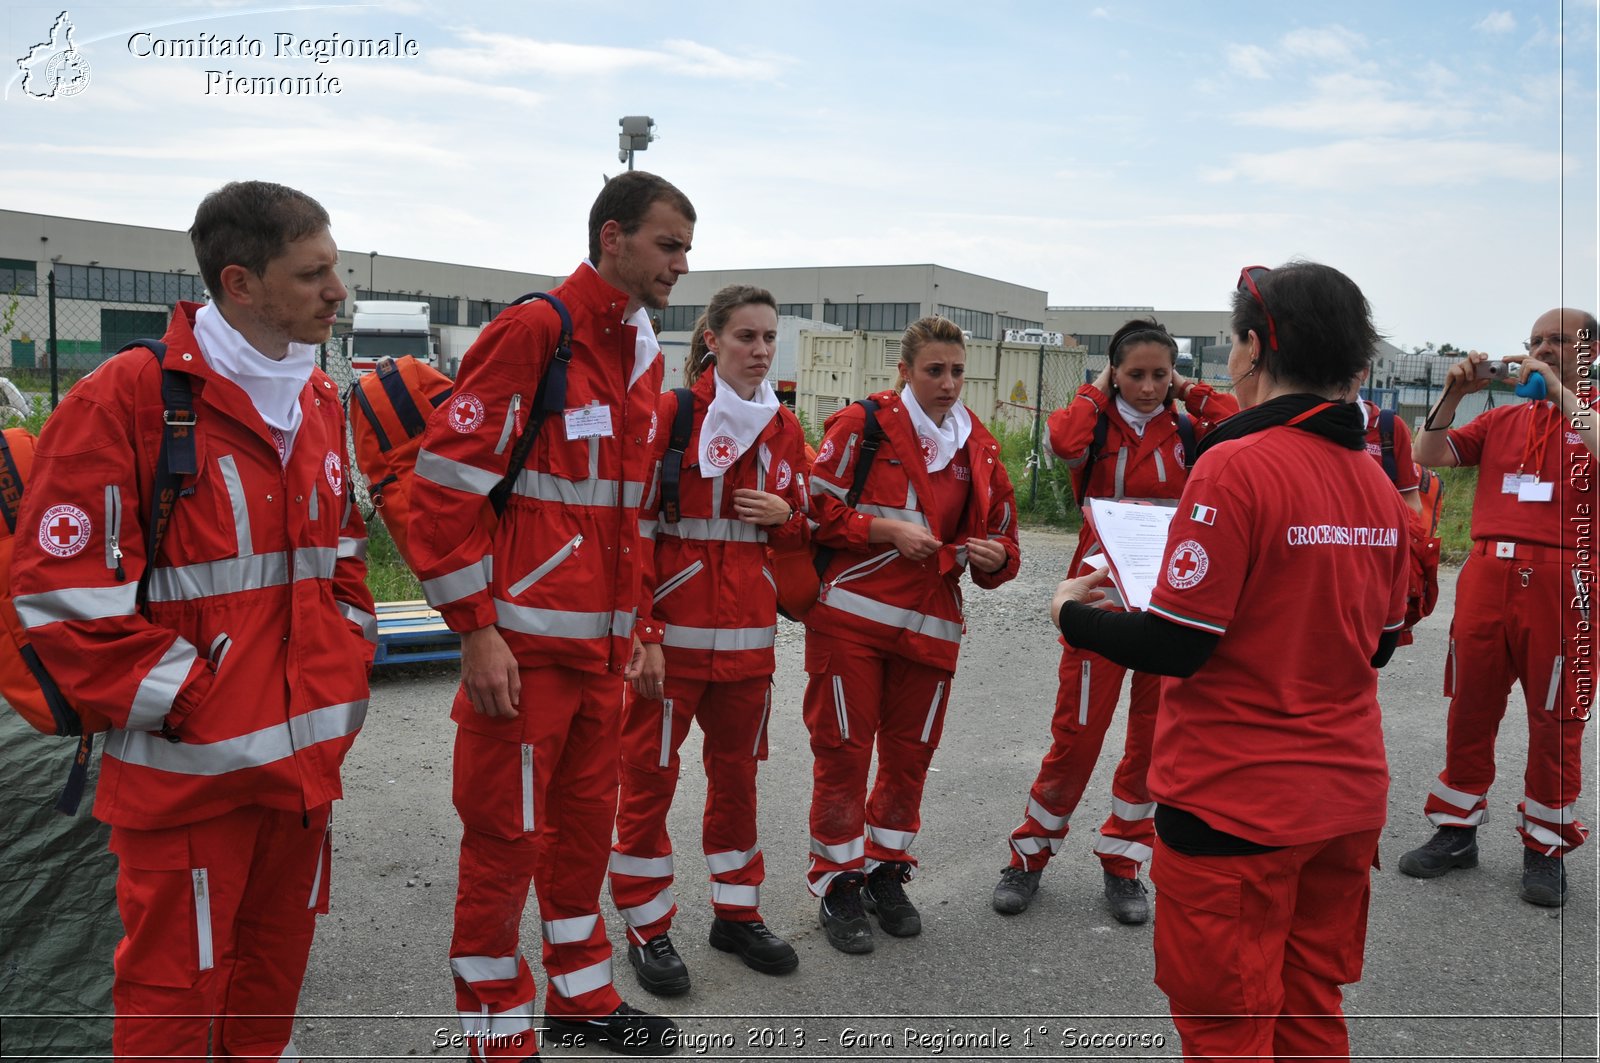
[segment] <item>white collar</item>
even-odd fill
[[[647,309],[642,306],[623,322],[632,326],[636,329],[635,348],[635,362],[632,368],[628,382],[629,389],[647,372],[655,357],[661,353],[661,348]],[[599,276],[598,271],[593,262],[586,258],[580,264],[587,267],[605,284],[604,278]]]
[[[267,426],[282,434],[285,440],[284,453],[288,452],[303,418],[300,397],[315,365],[317,346],[291,342],[282,360],[270,359],[257,350],[231,325],[213,304],[199,307],[195,317],[194,334],[202,354],[213,371],[236,384],[244,391]]]
[[[972,418],[964,404],[958,402],[953,406],[941,425],[936,425],[918,403],[908,383],[902,389],[900,396],[910,415],[918,438],[923,459],[930,474],[942,471],[965,445],[972,429]]]
[[[698,456],[701,476],[707,480],[719,477],[749,450],[761,433],[778,413],[779,402],[770,384],[764,379],[752,400],[745,400],[716,373],[713,365],[710,369],[715,378],[715,392],[701,427]]]
[[[1149,422],[1167,409],[1165,404],[1160,405],[1147,413],[1141,413],[1125,400],[1119,393],[1115,399],[1117,410],[1123,420],[1135,433],[1141,440]]]

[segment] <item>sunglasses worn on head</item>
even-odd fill
[[[1266,319],[1268,332],[1268,346],[1275,353],[1278,349],[1274,320],[1257,285],[1257,276],[1264,276],[1270,270],[1263,266],[1249,266],[1242,269],[1237,288],[1250,294],[1261,308]]]

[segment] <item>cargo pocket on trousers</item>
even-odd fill
[[[816,654],[808,652],[806,664],[809,675],[807,693],[803,710],[805,722],[814,748],[832,749],[840,747],[849,737],[848,701],[843,677],[830,669],[829,654]]]
[[[153,831],[113,829],[110,848],[119,858],[117,894],[126,934],[114,953],[114,966],[118,979],[134,984],[181,989],[191,988],[214,966],[219,950],[213,933],[211,876],[208,868],[194,866],[187,832],[181,829]]]
[[[1176,1009],[1193,1014],[1241,1014],[1248,1010],[1245,998],[1242,950],[1244,929],[1240,924],[1243,873],[1218,865],[1224,858],[1194,859],[1162,846],[1151,868],[1151,879],[1157,890],[1155,982]]]

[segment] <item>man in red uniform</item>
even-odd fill
[[[1562,857],[1585,840],[1589,830],[1577,819],[1583,729],[1593,695],[1593,648],[1589,612],[1595,565],[1590,548],[1596,511],[1592,468],[1597,444],[1589,372],[1595,326],[1593,314],[1573,309],[1552,309],[1535,321],[1525,355],[1505,359],[1521,363],[1524,380],[1537,373],[1545,383],[1548,398],[1488,409],[1463,427],[1450,428],[1461,396],[1487,388],[1490,377],[1477,375],[1489,356],[1475,351],[1449,369],[1444,394],[1416,442],[1415,457],[1429,466],[1480,466],[1472,518],[1473,550],[1459,577],[1444,691],[1450,697],[1445,766],[1426,798],[1424,811],[1437,830],[1431,841],[1401,857],[1400,870],[1415,877],[1430,878],[1478,865],[1477,827],[1485,820],[1488,791],[1495,777],[1494,744],[1513,680],[1522,684],[1529,729],[1529,753],[1517,825],[1525,849],[1520,897],[1531,904],[1554,907],[1564,904],[1567,890]]]
[[[114,958],[115,1057],[298,1059],[290,1034],[317,914],[329,905],[330,803],[341,795],[339,768],[365,716],[376,626],[365,576],[366,533],[344,473],[345,427],[336,388],[314,364],[345,296],[325,210],[302,192],[263,182],[241,182],[213,192],[200,204],[190,234],[212,304],[178,303],[158,362],[145,348],[118,354],[74,387],[44,428],[18,525],[13,583],[16,606],[40,657],[75,707],[111,720],[94,813],[112,826],[110,845],[120,861],[116,891],[125,932]],[[152,476],[164,434],[163,373],[185,380],[193,397],[195,468],[151,557]]]
[[[695,215],[687,197],[658,176],[632,171],[608,181],[590,212],[588,259],[555,291],[574,324],[564,414],[544,419],[498,524],[484,520],[486,497],[501,479],[555,350],[561,323],[553,306],[537,300],[502,311],[465,355],[451,399],[432,416],[417,462],[410,536],[427,598],[462,637],[462,682],[451,713],[457,725],[453,799],[464,826],[451,955],[458,1009],[476,1058],[524,1059],[536,1052],[533,976],[518,947],[518,928],[531,883],[538,898],[543,931],[543,960],[550,982],[545,1014],[554,1029],[621,1052],[672,1052],[675,1024],[622,1003],[612,983],[612,951],[599,910],[616,808],[619,730],[625,679],[637,674],[642,656],[634,630],[640,592],[639,510],[649,476],[651,445],[662,426],[654,412],[664,369],[646,308],[665,308],[674,283],[686,271]]]

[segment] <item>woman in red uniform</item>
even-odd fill
[[[904,332],[899,368],[904,387],[871,396],[872,421],[863,405],[855,402],[830,418],[810,479],[816,542],[835,551],[822,574],[820,598],[807,616],[805,718],[815,759],[808,886],[821,899],[820,918],[830,944],[846,953],[870,952],[874,944],[866,912],[875,912],[883,931],[899,937],[920,933],[920,915],[903,890],[917,862],[908,851],[920,827],[920,803],[928,766],[941,734],[963,628],[959,578],[966,569],[978,586],[992,589],[1015,576],[1019,563],[1013,492],[996,440],[960,401],[966,358],[963,332],[948,319],[926,316]],[[870,798],[866,781],[875,743],[879,765]],[[857,498],[857,467],[870,461]]]
[[[1061,582],[1051,607],[1067,641],[1139,670],[1183,677],[1164,685],[1148,778],[1157,834],[1151,874],[1162,904],[1155,930],[1155,981],[1165,993],[1187,1058],[1349,1058],[1340,987],[1361,975],[1370,875],[1386,813],[1388,780],[1375,673],[1391,656],[1405,615],[1410,514],[1381,469],[1364,452],[1364,416],[1346,400],[1377,342],[1367,302],[1351,279],[1326,266],[1301,262],[1243,271],[1233,306],[1234,342],[1228,365],[1243,410],[1212,431],[1187,482],[1171,525],[1149,612],[1122,613],[1092,608],[1104,570]]]
[[[757,838],[755,785],[758,761],[765,758],[777,597],[765,544],[797,544],[807,536],[803,431],[793,414],[779,403],[766,377],[776,346],[777,311],[769,291],[734,284],[716,292],[696,328],[684,374],[692,389],[692,427],[680,462],[668,452],[680,406],[676,392],[662,394],[651,438],[658,470],[654,497],[646,500],[641,532],[656,545],[644,568],[644,593],[636,631],[644,645],[645,667],[634,683],[623,724],[617,840],[609,863],[612,897],[628,925],[629,957],[642,987],[661,996],[683,993],[690,987],[689,972],[668,936],[673,914],[673,853],[666,823],[679,772],[678,750],[696,719],[703,731],[707,794],[702,841],[711,879],[712,922],[710,944],[765,974],[792,972],[799,963],[794,949],[764,926],[757,903],[765,866]]]
[[[1176,499],[1181,492],[1197,445],[1215,423],[1239,410],[1234,397],[1183,377],[1176,370],[1178,346],[1164,327],[1149,318],[1128,321],[1111,338],[1108,363],[1093,383],[1081,386],[1073,402],[1049,416],[1051,448],[1069,465],[1080,506],[1092,497],[1111,499]],[[1007,914],[1024,912],[1037,890],[1041,872],[1060,847],[1097,760],[1120,695],[1126,669],[1094,653],[1063,644],[1057,698],[1051,726],[1052,742],[1029,793],[1024,819],[1010,835],[1011,859],[993,893],[994,910]],[[1112,782],[1112,807],[1093,849],[1102,863],[1105,896],[1118,922],[1142,925],[1149,917],[1148,898],[1136,872],[1151,853],[1153,808],[1145,782],[1160,690],[1159,675],[1134,673],[1125,750]],[[1100,551],[1092,525],[1085,523],[1069,573],[1081,575],[1083,558]],[[1176,408],[1180,400],[1188,410],[1187,417]]]

